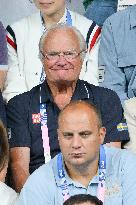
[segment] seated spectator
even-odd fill
[[[5,182],[5,178],[7,173],[7,169],[9,157],[9,151],[8,140],[6,130],[4,127],[3,123],[0,120],[0,204],[3,205],[14,205],[15,202],[17,198],[17,195],[15,191],[9,187],[3,182]]]
[[[135,40],[136,24],[135,20],[136,16],[136,5],[128,7],[127,9],[121,11],[114,14],[106,20],[103,27],[100,46],[99,59],[99,69],[101,81],[102,81],[101,86],[106,87],[113,90],[117,93],[120,98],[122,105],[124,105],[124,101],[135,96],[136,96],[136,54],[135,56],[136,50],[136,42]]]
[[[125,128],[120,129],[124,121],[123,116],[122,107],[119,99],[115,92],[110,90],[92,85],[82,80],[78,80],[85,54],[86,48],[86,44],[84,39],[80,32],[74,27],[68,26],[65,24],[58,24],[45,32],[42,37],[40,43],[40,56],[46,75],[46,79],[44,83],[35,87],[30,91],[17,96],[10,100],[7,106],[7,110],[8,126],[11,130],[10,146],[11,164],[16,190],[20,190],[27,178],[33,171],[46,162],[50,161],[50,151],[53,158],[60,150],[57,135],[57,120],[59,112],[72,100],[80,99],[97,104],[102,113],[103,124],[107,130],[107,134],[104,143],[108,143],[114,146],[120,146],[122,141],[126,141],[129,139],[128,132]],[[50,148],[46,144],[49,140]]]
[[[114,204],[117,205],[131,205],[136,203],[136,179],[135,175],[136,171],[136,155],[128,152],[128,151],[115,148],[110,148],[102,145],[106,132],[106,128],[102,126],[102,120],[99,112],[94,105],[84,101],[74,101],[66,106],[60,114],[58,121],[58,136],[61,152],[53,159],[48,163],[42,166],[31,175],[22,190],[17,205],[43,205],[47,204],[54,205],[62,205],[64,201],[74,194],[92,194],[96,196],[106,205]]]
[[[8,66],[8,61],[7,46],[6,37],[6,33],[4,28],[1,22],[0,23],[0,89],[3,90],[4,85],[7,72]]]
[[[124,146],[129,149],[135,153],[136,153],[136,97],[130,99],[126,101],[125,100],[124,110],[124,114],[127,122],[128,128],[130,139],[130,141]]]
[[[84,4],[88,3],[88,5],[86,11],[84,15],[89,19],[91,19],[95,22],[101,27],[102,27],[105,20],[110,16],[117,11],[117,8],[118,0],[92,0],[94,1],[88,0],[84,0]]]
[[[65,8],[65,0],[57,0],[49,1],[45,0],[41,2],[41,0],[34,0],[35,5],[40,11],[17,22],[12,25],[7,27],[8,35],[7,37],[9,54],[9,68],[5,88],[3,95],[5,100],[7,101],[16,95],[30,90],[35,86],[44,81],[44,72],[41,61],[39,60],[38,55],[39,52],[38,45],[40,38],[44,31],[51,26],[59,22],[62,22],[76,27],[80,30],[86,41],[88,49],[88,53],[84,62],[82,71],[79,79],[83,79],[93,84],[98,85],[98,45],[97,41],[100,33],[100,28],[92,21],[82,16]]]
[[[80,194],[72,196],[63,203],[63,205],[103,205],[103,204],[97,197],[87,194]]]

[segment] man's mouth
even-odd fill
[[[75,158],[80,158],[84,156],[86,154],[84,153],[71,153],[70,155]]]
[[[63,71],[71,70],[71,68],[65,67],[58,67],[54,68],[50,68],[50,70],[61,71],[62,71],[65,70]]]

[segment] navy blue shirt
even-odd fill
[[[7,126],[6,117],[6,111],[5,106],[2,95],[1,90],[0,92],[0,119],[3,123],[5,127]]]
[[[89,19],[90,19],[95,22],[95,23],[101,27],[102,27],[105,20],[110,16],[117,11],[118,0],[93,0],[93,2],[91,2],[87,8],[87,10],[86,10],[84,15]]]
[[[41,126],[40,122],[34,123],[32,117],[35,113],[38,117],[38,113],[40,113],[40,94],[41,96],[41,103],[46,103],[47,109],[47,115],[48,119],[47,122],[50,141],[51,157],[53,157],[60,151],[59,146],[57,135],[57,121],[58,115],[60,111],[56,104],[53,101],[52,95],[49,87],[46,81],[44,83],[35,87],[30,91],[16,96],[10,100],[7,106],[7,110],[8,126],[11,130],[10,147],[30,147],[30,173],[32,173],[35,169],[44,164],[44,154],[42,142],[41,130]],[[81,80],[78,80],[74,93],[71,100],[79,100],[79,99],[94,103],[100,109],[102,116],[103,126],[106,126],[107,132],[104,142],[125,141],[129,140],[128,131],[123,129],[118,129],[118,125],[124,121],[123,116],[123,112],[121,104],[119,98],[115,92],[105,88],[95,86]],[[39,90],[41,86],[41,91]]]

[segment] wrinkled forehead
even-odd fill
[[[76,34],[71,28],[65,28],[65,29],[60,28],[57,28],[50,30],[45,37],[44,42],[44,48],[55,46],[57,43],[59,47],[60,45],[64,44],[64,46],[69,45],[71,47],[80,48],[80,42],[77,35]]]

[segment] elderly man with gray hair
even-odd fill
[[[17,96],[10,100],[7,106],[8,129],[9,127],[11,132],[10,144],[11,166],[16,190],[20,191],[24,183],[30,174],[40,166],[48,161],[60,152],[57,134],[57,121],[60,110],[61,110],[72,101],[77,100],[83,100],[97,104],[102,113],[102,118],[103,124],[106,128],[107,132],[104,143],[110,143],[110,145],[118,146],[120,147],[121,142],[124,142],[129,139],[127,129],[126,131],[126,126],[122,126],[122,122],[125,125],[123,117],[122,108],[118,96],[113,91],[92,85],[83,80],[79,80],[79,76],[86,51],[86,44],[84,39],[80,32],[74,27],[63,24],[58,24],[45,32],[41,38],[40,43],[40,56],[46,75],[44,83],[35,87],[30,91]]]

